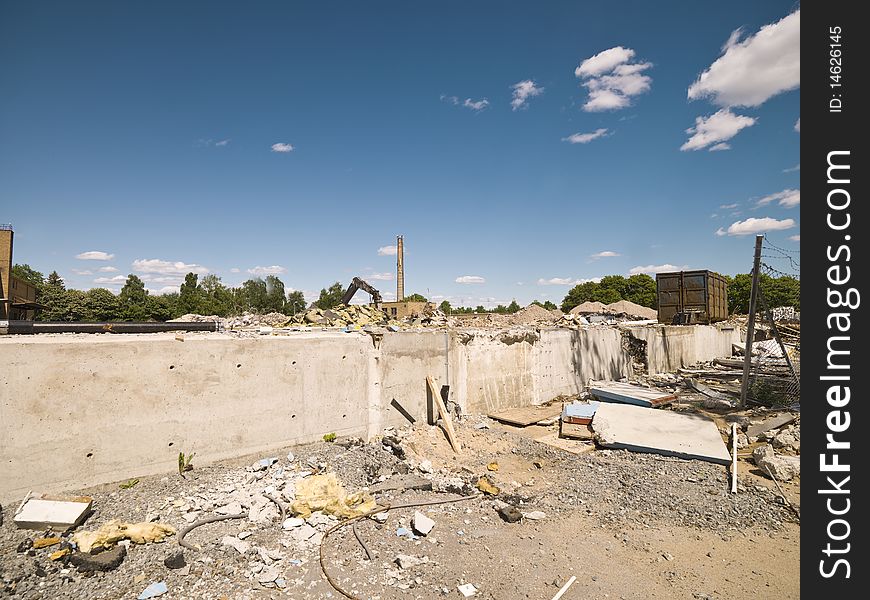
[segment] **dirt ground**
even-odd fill
[[[391,432],[405,456],[382,444],[343,440],[272,452],[279,462],[258,473],[251,465],[263,455],[196,467],[183,478],[175,473],[142,479],[130,489],[120,489],[118,483],[74,492],[93,495],[95,512],[80,529],[91,530],[113,518],[139,522],[149,517],[182,529],[198,515],[205,516],[235,498],[248,510],[263,489],[280,490],[286,498],[294,483],[314,472],[334,472],[349,492],[412,475],[430,481],[433,490],[398,490],[374,495],[380,506],[454,499],[452,503],[389,510],[384,524],[365,518],[356,523],[357,533],[374,557],[370,561],[350,525],[334,531],[323,544],[323,564],[332,579],[352,597],[370,599],[464,598],[457,586],[470,583],[477,589],[475,599],[551,599],[571,576],[577,577],[562,599],[598,598],[631,599],[672,598],[798,598],[800,591],[799,521],[779,497],[773,482],[754,471],[751,463],[741,460],[739,493],[731,495],[727,468],[715,464],[623,451],[595,450],[577,455],[535,441],[553,429],[505,427],[481,416],[466,416],[456,429],[464,450],[457,458],[440,428],[424,426]],[[303,540],[296,529],[283,529],[278,513],[257,523],[243,518],[197,527],[186,539],[202,550],[185,550],[186,568],[168,569],[163,560],[178,549],[177,535],[160,544],[130,545],[123,563],[113,571],[88,574],[47,556],[59,546],[34,551],[21,542],[40,538],[40,533],[13,528],[13,506],[5,506],[0,535],[0,596],[27,598],[136,598],[149,583],[164,581],[169,591],[160,598],[335,599],[345,597],[325,579],[318,556],[323,533],[338,522],[318,513],[309,522],[318,533]],[[413,533],[412,520],[417,510],[436,522],[426,536]],[[512,524],[502,519],[496,509],[509,503],[528,516]],[[480,494],[474,483],[484,474],[500,490],[496,496]],[[243,555],[221,541],[241,533],[250,547]],[[799,511],[798,480],[783,485],[788,498]],[[269,569],[280,574],[274,581],[257,581]]]

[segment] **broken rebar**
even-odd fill
[[[182,529],[178,535],[178,541],[179,545],[187,549],[199,551],[201,548],[188,543],[183,538],[194,529],[203,525],[220,521],[233,519],[244,518],[248,516],[248,512],[241,513],[228,515],[215,515],[201,519]]]

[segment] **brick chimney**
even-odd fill
[[[403,236],[399,235],[397,238],[397,296],[396,300],[400,302],[404,300],[404,275],[403,252]]]

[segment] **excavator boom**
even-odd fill
[[[376,307],[379,307],[382,302],[382,299],[379,291],[365,281],[355,276],[341,300],[342,304],[348,305],[357,291],[361,289],[370,294]]]

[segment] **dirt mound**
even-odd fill
[[[606,306],[608,311],[618,314],[623,314],[641,319],[657,319],[657,311],[654,309],[648,308],[626,300],[620,300],[620,301],[612,303]]]
[[[587,301],[571,309],[570,314],[596,314],[609,312],[607,306],[600,302],[594,301]]]
[[[518,325],[535,323],[541,321],[554,321],[554,315],[548,310],[536,304],[530,304],[513,315],[511,320],[513,323]]]

